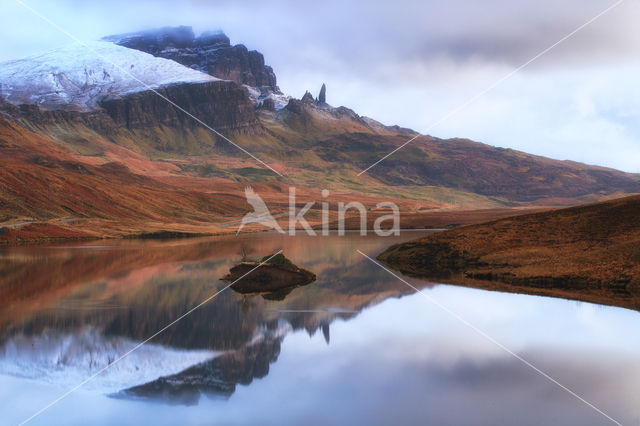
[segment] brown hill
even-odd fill
[[[91,141],[102,150],[100,155],[81,155],[76,148],[33,132],[0,117],[0,158],[4,164],[0,171],[0,242],[32,242],[47,239],[77,239],[136,236],[170,237],[234,232],[240,219],[251,209],[244,197],[246,182],[214,176],[202,177],[181,174],[179,166],[167,161],[152,160],[125,148],[101,139]],[[316,228],[321,217],[320,201],[330,201],[331,209],[330,220],[336,222],[336,203],[357,200],[371,207],[384,200],[393,200],[405,211],[417,211],[408,218],[410,227],[439,226],[442,222],[459,223],[458,215],[447,218],[447,213],[439,212],[433,219],[419,213],[423,209],[433,209],[437,204],[344,191],[333,191],[329,199],[322,199],[319,189],[297,188],[296,197],[301,206],[310,201],[319,201],[306,217]],[[288,209],[288,185],[277,182],[252,182],[251,184],[275,213]],[[517,212],[505,208],[463,215],[462,222],[478,221],[486,217],[503,217]],[[358,226],[360,221],[348,220],[348,227]],[[370,212],[368,219],[371,224],[378,213]],[[248,230],[260,230],[265,228],[255,225]],[[357,214],[352,210],[346,217]]]
[[[640,212],[640,195],[594,204],[509,218],[482,224],[466,226],[439,233],[414,241],[390,247],[377,258],[407,275],[426,278],[435,278],[459,284],[506,291],[539,294],[577,299],[640,309],[640,224],[637,217]]]
[[[80,161],[66,149],[47,139],[0,118],[0,157],[2,161],[0,172],[0,221],[48,221],[59,218],[69,218],[69,225],[65,225],[66,221],[58,222],[62,227],[71,225],[71,221],[96,219],[119,222],[121,226],[120,234],[126,234],[127,223],[144,222],[155,222],[161,227],[177,223],[190,224],[221,221],[228,217],[235,217],[246,209],[244,201],[233,196],[224,194],[209,194],[197,191],[185,190],[130,171],[125,164],[110,162],[96,165]],[[17,225],[3,228],[0,238],[5,239],[13,233]],[[108,236],[109,232],[87,232],[93,236]]]

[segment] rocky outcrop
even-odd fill
[[[323,83],[320,90],[318,98],[318,102],[323,104],[326,103],[326,85]]]
[[[304,103],[313,104],[315,103],[315,99],[314,99],[312,94],[308,91],[307,90],[301,99],[301,101]]]
[[[200,36],[196,37],[191,27],[182,26],[180,27],[170,27],[134,33],[106,37],[102,40],[114,42],[119,45],[149,53],[155,56],[173,60],[181,64],[219,78],[226,80],[231,80],[241,85],[245,84],[254,87],[264,87],[269,88],[275,92],[280,93],[277,87],[276,77],[271,67],[265,65],[264,58],[262,54],[254,50],[250,51],[243,44],[231,45],[229,38],[221,31],[204,33]]]
[[[267,98],[261,103],[260,108],[264,110],[271,111],[275,111],[275,109],[276,109],[274,100],[270,98]]]
[[[275,293],[284,290],[291,290],[296,287],[303,286],[315,281],[316,277],[312,272],[300,268],[295,265],[281,253],[273,257],[269,256],[264,258],[259,262],[243,262],[233,267],[230,271],[222,280],[232,283],[231,288],[239,293],[244,294]]]

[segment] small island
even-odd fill
[[[259,261],[250,262],[248,261],[243,262],[231,268],[229,273],[222,278],[223,281],[232,283],[231,288],[241,294],[261,294],[265,295],[276,294],[281,294],[285,295],[295,288],[309,284],[315,281],[316,277],[314,273],[298,267],[281,253],[274,256],[266,256]]]

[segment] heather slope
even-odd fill
[[[91,164],[80,160],[58,144],[0,118],[0,156],[3,160],[0,176],[0,220],[46,221],[57,218],[88,219],[100,219],[120,222],[153,221],[162,224],[182,223],[189,224],[224,220],[228,216],[235,217],[245,210],[244,202],[230,195],[207,193],[182,189],[130,171],[124,163],[108,162],[100,164]]]
[[[572,298],[640,309],[640,224],[637,219],[640,211],[640,196],[632,196],[605,202],[503,219],[487,223],[462,227],[391,247],[379,255],[379,259],[395,269],[412,276],[442,279],[460,284],[502,290]]]

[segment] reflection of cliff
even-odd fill
[[[330,342],[330,327],[329,323],[327,323],[322,325],[322,330],[324,338],[327,344],[331,343]]]
[[[270,364],[276,361],[280,351],[280,345],[283,338],[279,333],[265,332],[257,342],[253,342],[233,352],[228,353],[188,368],[179,373],[168,376],[161,377],[156,380],[121,391],[113,396],[124,398],[141,398],[167,401],[171,403],[192,404],[197,403],[201,395],[230,397],[234,392],[237,384],[248,385],[256,378],[263,378],[268,374]]]
[[[222,271],[226,268],[219,262],[206,262],[161,270],[171,275],[148,277],[148,281],[120,289],[113,294],[109,294],[114,288],[102,283],[91,286],[91,290],[100,292],[91,296],[100,302],[84,305],[78,298],[83,294],[74,293],[71,297],[58,302],[54,307],[40,311],[18,325],[4,329],[0,337],[0,343],[13,334],[26,334],[37,335],[49,329],[72,330],[89,325],[99,328],[107,336],[143,340],[223,287],[215,281],[210,270]],[[156,343],[178,348],[195,349],[230,350],[239,348],[255,335],[257,328],[275,326],[280,318],[285,319],[295,329],[306,329],[311,335],[337,317],[346,319],[355,315],[359,310],[375,301],[380,301],[392,295],[384,290],[385,280],[369,286],[366,294],[349,294],[349,285],[337,276],[329,284],[326,277],[317,283],[322,288],[314,289],[308,287],[296,290],[282,301],[268,301],[259,296],[243,296],[229,290],[223,292],[210,302],[201,307],[154,339]],[[369,276],[369,282],[375,283],[375,278],[382,278],[373,270],[377,274]],[[336,312],[333,307],[343,308]]]
[[[88,249],[64,248],[48,249],[44,247],[17,247],[4,249],[0,257],[0,329],[5,330],[36,313],[53,306],[83,285],[89,285],[104,281],[109,288],[92,289],[92,292],[120,291],[116,286],[128,287],[139,284],[166,271],[161,268],[173,264],[182,264],[207,259],[220,259],[233,256],[233,252],[220,246],[220,242],[173,241],[165,243],[150,242],[120,243],[117,247]]]
[[[399,286],[382,270],[361,266],[362,259],[348,243],[331,244],[333,236],[322,240],[323,250],[314,249],[316,239],[290,238],[263,234],[251,236],[252,242],[231,237],[205,240],[157,242],[131,242],[109,249],[76,249],[14,248],[0,258],[0,282],[0,299],[3,307],[0,311],[0,342],[15,334],[39,334],[45,329],[70,330],[88,325],[101,329],[108,335],[143,340],[224,286],[218,279],[243,255],[242,245],[247,245],[250,252],[260,255],[284,248],[301,267],[313,270],[318,276],[313,286],[295,290],[282,301],[271,301],[256,297],[245,297],[226,291],[157,338],[154,342],[174,347],[225,350],[238,348],[254,335],[257,328],[284,318],[296,329],[317,330],[336,317],[347,318],[355,312],[337,312],[334,308],[355,311],[389,297],[403,295],[407,289]]]

